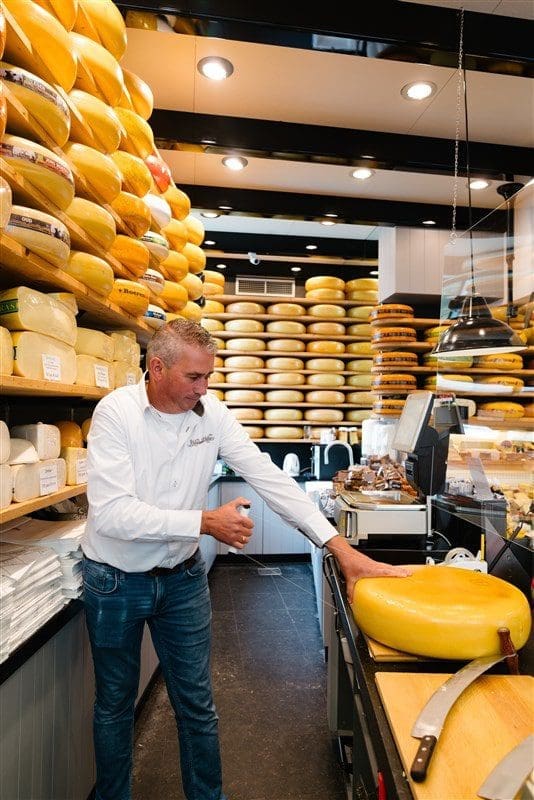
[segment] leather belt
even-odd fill
[[[152,576],[165,576],[181,572],[190,568],[197,562],[200,556],[200,551],[198,548],[191,557],[171,568],[159,567],[157,566],[146,572],[147,575]]]

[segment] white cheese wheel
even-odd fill
[[[24,502],[40,496],[40,471],[39,462],[31,464],[22,464],[11,467],[11,472],[13,480],[13,502]]]
[[[271,333],[284,334],[300,334],[305,333],[306,329],[305,325],[299,322],[291,321],[284,321],[275,321],[269,322],[266,326],[266,331]]]
[[[226,306],[226,313],[235,314],[241,314],[245,315],[250,314],[265,314],[265,307],[259,303],[246,301],[239,301],[237,302],[231,303]]]
[[[203,310],[205,314],[217,314],[224,313],[225,309],[224,304],[218,301],[207,298]]]
[[[255,384],[264,384],[264,377],[262,373],[247,371],[240,371],[238,372],[231,372],[226,374],[226,382],[228,383],[252,385]]]
[[[353,336],[371,336],[372,329],[370,324],[366,323],[359,323],[348,326],[347,334]]]
[[[316,305],[313,305],[308,308],[308,315],[315,317],[326,317],[341,318],[347,315],[344,307],[331,304],[320,304]]]
[[[318,289],[333,289],[343,292],[345,287],[345,281],[339,278],[331,276],[315,276],[306,280],[305,285],[305,291],[307,292]]]
[[[369,356],[373,354],[373,351],[370,342],[358,342],[354,343],[350,343],[346,348],[346,352],[353,354],[364,355]]]
[[[148,248],[153,258],[158,265],[165,261],[168,258],[170,249],[168,240],[163,235],[150,230],[149,230],[140,237],[140,241]]]
[[[307,369],[319,372],[340,372],[344,370],[344,362],[339,359],[317,358],[308,359],[307,365]]]
[[[10,332],[4,327],[0,326],[0,375],[11,375],[13,372],[13,346]]]
[[[374,278],[358,278],[346,282],[345,287],[346,292],[365,290],[378,291],[378,279]]]
[[[261,409],[253,408],[244,407],[240,408],[231,408],[230,410],[234,417],[240,421],[245,420],[260,420],[264,417]]]
[[[306,392],[306,403],[329,404],[333,405],[345,403],[345,396],[342,392],[330,390],[318,390],[316,391]]]
[[[79,311],[76,298],[74,294],[66,292],[56,292],[52,293],[46,293],[55,300],[64,303],[74,315],[78,315]]]
[[[61,450],[61,458],[65,461],[66,467],[66,485],[75,485],[82,484],[87,482],[87,449],[80,447],[63,447]]]
[[[352,422],[362,422],[367,419],[371,418],[372,411],[368,409],[352,410],[345,413],[345,420]]]
[[[302,420],[302,411],[290,408],[280,408],[272,409],[265,409],[264,416],[265,420],[285,422],[294,422]]]
[[[301,359],[289,357],[274,357],[272,358],[268,358],[265,363],[266,368],[284,371],[294,371],[304,369],[304,363]]]
[[[23,178],[32,186],[44,195],[51,204],[64,212],[73,200],[75,191],[73,175],[68,163],[47,148],[25,138],[5,134],[2,138],[0,144],[0,156]]]
[[[343,412],[335,409],[311,409],[306,411],[304,417],[306,421],[312,421],[324,423],[331,423],[343,421]]]
[[[243,389],[233,389],[225,392],[224,399],[228,402],[253,403],[263,402],[264,398],[263,392],[255,390]]]
[[[202,318],[200,322],[201,326],[206,330],[210,332],[223,331],[224,329],[224,325],[221,321],[208,318]]]
[[[293,386],[305,384],[305,376],[299,373],[289,372],[281,372],[267,375],[266,383],[272,385]]]
[[[346,296],[347,300],[369,304],[376,304],[378,301],[378,292],[374,291],[350,291]]]
[[[214,368],[224,367],[224,359],[218,356],[214,356]]]
[[[13,476],[11,468],[8,464],[0,464],[0,509],[6,508],[11,504],[13,489]]]
[[[267,342],[267,349],[271,351],[296,352],[303,352],[306,348],[305,343],[299,340],[293,339],[274,339]]]
[[[307,381],[308,385],[312,386],[329,387],[333,388],[343,386],[345,382],[345,376],[327,372],[325,373],[315,373],[307,376]]]
[[[56,425],[45,424],[40,422],[35,424],[27,424],[11,427],[10,434],[13,438],[26,440],[33,445],[37,453],[39,460],[51,459],[59,457],[61,445],[61,438],[59,429]]]
[[[266,392],[265,399],[267,402],[286,403],[299,403],[304,401],[304,394],[299,391],[291,389],[280,389]]]
[[[143,319],[150,327],[157,330],[165,324],[167,320],[165,311],[160,306],[153,304],[149,304],[148,308],[145,313]]]
[[[331,300],[345,300],[344,290],[340,290],[325,288],[318,288],[306,292],[306,298],[326,301]]]
[[[360,392],[356,391],[347,393],[345,402],[358,405],[369,405],[369,395],[372,395],[372,392],[364,391]],[[362,389],[369,388],[362,385]],[[368,377],[366,376],[359,376],[362,377]],[[373,398],[376,399],[376,396]]]
[[[369,316],[371,312],[374,308],[374,306],[369,305],[367,306],[357,306],[349,308],[347,315],[349,317],[367,322],[369,320]]]
[[[226,378],[225,374],[215,371],[209,376],[208,382],[210,386],[215,384],[224,383],[226,382]]]
[[[371,389],[373,377],[369,371],[369,373],[365,373],[349,376],[347,381],[347,385],[354,387],[358,387],[364,389]]]
[[[316,323],[311,323],[307,328],[307,333],[311,334],[332,336],[341,335],[345,335],[345,327],[343,323],[327,322],[318,322]]]
[[[114,375],[114,388],[118,388],[125,385],[131,385],[139,383],[142,378],[143,373],[140,367],[132,365],[124,361],[114,360],[112,364]]]
[[[242,425],[243,429],[245,429],[251,439],[260,439],[264,438],[263,428],[258,426],[248,425]]]
[[[2,420],[0,420],[0,464],[4,464],[8,461],[10,453],[10,439],[9,430],[6,423]]]
[[[149,193],[143,196],[144,201],[150,209],[152,220],[159,228],[164,228],[170,223],[172,214],[170,207],[164,197]]]
[[[86,328],[77,328],[76,335],[76,339],[74,347],[77,354],[82,354],[91,355],[106,361],[114,361],[115,346],[113,339],[101,331],[94,330]]]
[[[204,276],[206,281],[217,284],[222,288],[224,288],[225,280],[224,275],[218,272],[211,270],[204,270]],[[190,225],[190,220],[195,218],[187,218],[184,223],[189,230],[188,225]],[[200,246],[201,242],[192,242]],[[256,311],[251,313],[257,313]]]
[[[341,342],[330,340],[320,340],[318,341],[312,341],[307,343],[307,351],[312,353],[331,354],[340,354],[345,352],[345,345]]]
[[[262,358],[255,356],[229,356],[224,361],[224,366],[233,369],[242,369],[249,370],[262,369],[264,366],[264,361]]]
[[[370,373],[373,366],[373,360],[369,359],[359,359],[351,361],[347,365],[347,369],[355,372],[364,373]]]
[[[12,335],[14,356],[13,371],[15,375],[36,380],[52,379],[52,374],[63,384],[74,384],[76,376],[76,354],[74,348],[56,339],[31,331],[15,331]]]
[[[115,380],[113,367],[112,363],[102,360],[90,355],[81,354],[76,356],[76,366],[77,372],[75,384],[80,385],[111,389],[114,387]]]
[[[262,339],[244,338],[236,338],[230,340],[231,349],[237,351],[260,351],[265,350],[265,343]]]
[[[207,394],[217,398],[219,400],[224,400],[224,392],[220,390],[210,389],[209,388]]]
[[[69,345],[73,345],[76,340],[76,320],[74,314],[62,303],[53,299],[48,295],[27,287],[21,286],[0,293],[0,320],[3,326],[10,330],[25,330],[48,335]]]
[[[305,309],[302,305],[294,303],[276,303],[267,307],[267,313],[276,316],[302,316],[306,314]]]
[[[8,223],[5,228],[5,232],[32,253],[34,253],[55,266],[63,266],[68,260],[70,249],[70,237],[66,226],[55,217],[43,212],[23,206],[13,205]]]
[[[19,464],[30,464],[37,463],[39,459],[35,445],[24,438],[18,438],[11,436],[10,439],[10,447],[8,463],[12,466]]]
[[[249,333],[254,333],[263,332],[264,328],[264,324],[256,320],[248,319],[241,319],[239,320],[233,320],[227,321],[224,325],[225,330],[232,332]]]
[[[149,288],[155,295],[159,295],[163,290],[165,283],[165,278],[160,271],[150,268],[145,271],[143,275],[138,278],[138,281]]]
[[[119,329],[114,331],[107,331],[107,333],[113,337],[115,335],[119,335],[125,337],[129,339],[133,342],[136,342],[136,336],[135,332],[130,329]]]
[[[299,439],[303,438],[303,431],[301,427],[287,426],[276,426],[270,427],[271,426],[265,428],[265,437],[269,439]]]

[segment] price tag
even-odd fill
[[[76,484],[87,483],[87,458],[81,458],[76,460],[75,467],[75,478]]]
[[[46,465],[41,467],[39,472],[40,484],[40,496],[50,494],[58,491],[58,472],[57,463]]]
[[[136,374],[132,372],[128,372],[126,375],[126,385],[134,385],[136,382]]]
[[[109,370],[107,366],[95,364],[94,366],[95,378],[95,382],[97,387],[102,388],[110,388],[109,381]]]
[[[59,357],[57,356],[42,354],[43,373],[45,381],[46,380],[61,382],[61,362]]]

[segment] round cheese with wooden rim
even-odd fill
[[[531,617],[528,601],[520,590],[508,582],[494,576],[455,567],[441,566],[416,566],[410,568],[413,572],[409,577],[399,578],[382,577],[361,579],[356,583],[351,606],[358,627],[371,638],[400,651],[437,658],[468,660],[500,652],[498,628],[508,627],[514,647],[518,650],[527,642],[531,626]]]
[[[416,330],[412,328],[398,326],[391,326],[378,329],[373,331],[372,336],[372,342],[375,343],[416,342]]]

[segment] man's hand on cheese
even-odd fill
[[[335,536],[325,544],[328,549],[336,558],[345,578],[347,591],[347,598],[351,603],[356,580],[367,577],[408,577],[412,572],[404,567],[399,567],[376,561],[353,548],[342,536]]]
[[[212,535],[216,539],[228,545],[239,549],[243,549],[252,535],[254,524],[252,520],[240,513],[239,506],[250,506],[250,501],[242,496],[215,509],[202,512],[201,527],[201,533]]]

